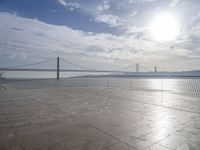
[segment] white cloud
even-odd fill
[[[158,1],[156,0],[124,0],[125,2],[132,3],[142,3],[149,2]]]
[[[192,57],[191,61],[199,58],[193,58],[194,54],[190,53],[190,50],[182,48],[177,46],[171,50],[169,42],[165,44],[161,43],[155,43],[155,42],[142,39],[137,39],[133,36],[124,34],[125,35],[116,36],[111,34],[105,33],[90,33],[77,30],[64,26],[59,26],[47,24],[38,20],[29,19],[6,13],[0,13],[0,56],[16,57],[12,59],[17,59],[17,57],[24,59],[37,59],[38,57],[43,58],[61,55],[64,56],[70,55],[83,56],[88,58],[92,57],[99,58],[104,58],[108,60],[107,63],[111,60],[118,60],[118,64],[120,62],[126,61],[132,64],[138,62],[145,64],[162,64],[170,62],[175,64],[177,60],[178,62],[183,57],[187,57],[188,62]]]
[[[200,38],[200,23],[196,24],[196,25],[192,27],[191,31],[191,35],[196,37]]]
[[[103,3],[103,4],[97,6],[97,10],[100,12],[108,10],[110,7],[110,5],[108,1],[104,0]]]
[[[68,5],[67,4],[64,0],[58,0],[58,2],[64,6]]]
[[[59,3],[64,6],[67,7],[72,11],[75,9],[76,9],[80,8],[80,4],[76,2],[67,2],[64,0],[58,0]]]
[[[131,27],[130,26],[126,32],[128,34],[141,33],[146,31],[147,29],[147,27],[146,27],[132,26]]]
[[[119,21],[119,17],[115,16],[116,15],[106,14],[101,14],[103,15],[99,15],[95,17],[95,21],[99,22],[103,22],[109,24],[111,26],[119,26],[121,21]]]
[[[171,7],[175,7],[179,4],[180,0],[171,0],[171,2],[169,6]]]
[[[97,22],[102,22],[107,24],[112,27],[115,27],[120,25],[121,19],[119,17],[108,12],[105,11],[108,11],[110,8],[110,4],[108,0],[103,0],[102,4],[97,5],[96,10],[92,17],[94,18],[90,19]]]

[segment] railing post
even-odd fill
[[[85,86],[89,87],[89,81],[88,77],[86,77],[86,81],[87,85]]]
[[[57,57],[57,80],[61,79],[60,78],[59,73],[60,71],[59,66],[60,68],[59,64],[60,66],[59,61],[59,57]]]
[[[73,78],[69,77],[69,87],[72,87],[72,83],[70,82],[72,82],[71,79]]]
[[[130,90],[134,89],[132,87],[132,78],[130,76]]]

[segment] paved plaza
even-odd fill
[[[49,88],[0,90],[0,150],[138,150],[191,150],[200,150],[200,101],[198,97],[187,96],[158,91],[139,91],[115,89],[97,88],[60,88]]]

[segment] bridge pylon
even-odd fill
[[[57,80],[61,79],[60,78],[60,61],[59,63],[60,59],[61,58],[57,57]]]

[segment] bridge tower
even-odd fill
[[[60,78],[60,74],[59,76],[60,70],[60,61],[59,63],[60,58],[58,56],[57,59],[57,80],[61,79]]]
[[[157,72],[157,66],[155,66],[154,71],[155,72]]]
[[[137,62],[136,67],[136,72],[139,72],[139,64]]]

